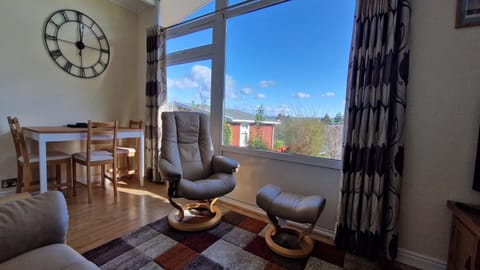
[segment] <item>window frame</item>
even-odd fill
[[[290,0],[257,0],[247,1],[228,7],[228,0],[211,0],[216,1],[215,8],[217,12],[186,23],[175,26],[166,30],[166,43],[170,39],[207,29],[212,27],[212,44],[192,48],[173,52],[166,55],[166,66],[188,63],[205,60],[211,60],[212,65],[210,100],[210,121],[212,141],[216,154],[222,154],[226,152],[275,160],[277,160],[338,170],[342,168],[342,160],[329,159],[325,158],[286,153],[280,153],[249,148],[223,145],[224,104],[225,92],[225,77],[226,29],[227,19],[247,13],[252,12],[275,5],[280,4]]]

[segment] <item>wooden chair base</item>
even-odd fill
[[[183,207],[185,215],[182,220],[179,220],[179,210],[175,209],[169,213],[168,220],[169,224],[174,228],[181,231],[185,231],[189,232],[206,230],[215,226],[220,222],[222,215],[221,210],[215,206],[213,206],[213,212],[211,212],[201,204],[196,203],[192,203],[184,206]],[[192,211],[203,211],[207,212],[207,215],[196,215],[194,212],[192,215]]]
[[[302,232],[293,228],[282,228],[278,233],[273,225],[269,225],[265,234],[265,240],[269,248],[274,252],[282,256],[289,258],[303,258],[309,256],[312,251],[314,247],[314,243],[312,239],[307,235],[300,239],[298,245],[300,246],[297,248],[290,248],[282,246],[274,241],[272,237],[278,234],[285,233],[294,234],[298,237]]]

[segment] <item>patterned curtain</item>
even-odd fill
[[[341,186],[339,213],[335,241],[337,245],[355,254],[366,257],[375,258],[380,256],[392,259],[396,258],[398,239],[398,220],[400,201],[400,192],[403,164],[404,138],[403,134],[404,128],[409,60],[409,35],[410,5],[408,0],[357,0],[348,75],[345,146],[343,154],[343,178]]]
[[[147,169],[146,176],[154,182],[161,182],[158,166],[160,147],[161,130],[160,117],[160,108],[166,101],[166,74],[165,51],[165,31],[159,26],[153,26],[147,29],[147,54],[146,99],[146,118],[145,133],[146,163]]]

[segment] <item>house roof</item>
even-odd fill
[[[225,108],[224,112],[225,116],[227,122],[240,123],[255,123],[255,114],[253,114],[235,109]],[[167,110],[178,110],[195,111],[204,113],[209,114],[210,110],[209,106],[205,105],[199,105],[201,104],[196,105],[192,104],[193,105],[177,102],[167,103],[166,106]],[[265,120],[261,123],[268,124],[281,124],[275,117],[265,117]]]

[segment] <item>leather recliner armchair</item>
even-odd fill
[[[234,174],[239,168],[238,162],[226,157],[214,155],[213,145],[211,141],[208,115],[196,112],[175,111],[177,112],[162,112],[162,127],[161,158],[159,162],[159,166],[162,179],[167,180],[169,185],[168,192],[169,200],[174,209],[169,216],[169,224],[178,230],[191,231],[205,230],[214,226],[220,221],[222,212],[214,205],[218,198],[232,191],[237,183]],[[181,206],[174,198],[184,198],[195,202]],[[189,214],[187,218],[185,214],[187,210]]]

